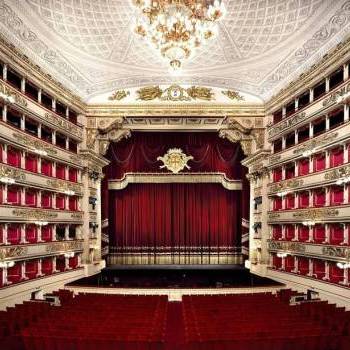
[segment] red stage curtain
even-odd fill
[[[229,140],[218,137],[217,133],[166,133],[150,133],[135,132],[132,137],[111,145],[107,153],[107,157],[111,162],[106,171],[108,179],[119,179],[123,177],[126,172],[159,172],[170,173],[166,168],[162,169],[158,168],[164,163],[157,161],[157,156],[162,156],[171,148],[181,148],[183,152],[194,157],[194,159],[187,162],[191,169],[184,169],[184,172],[224,172],[229,179],[242,179],[242,166],[237,166],[242,158],[242,152],[239,144],[232,144]]]
[[[121,191],[110,191],[109,214],[111,238],[111,245],[117,246],[120,251],[130,248],[143,248],[155,251],[167,248],[178,250],[183,247],[189,250],[218,250],[225,246],[225,250],[235,247],[240,246],[241,218],[241,191],[228,191],[218,184],[133,184]]]

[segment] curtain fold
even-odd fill
[[[241,208],[240,210],[241,195],[239,191],[228,191],[218,184],[133,184],[121,191],[110,191],[109,215],[111,238],[111,245],[118,247],[118,251],[147,250],[151,248],[155,251],[212,251],[229,250],[240,245]]]

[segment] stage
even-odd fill
[[[252,274],[246,269],[238,265],[170,265],[156,266],[114,265],[104,269],[98,274],[69,283],[66,287],[75,292],[92,292],[118,294],[166,295],[175,300],[181,300],[181,295],[198,294],[229,294],[263,292],[273,292],[284,287],[284,285],[269,279],[260,277]]]

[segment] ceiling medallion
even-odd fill
[[[160,86],[151,86],[140,88],[137,92],[138,96],[138,100],[148,101],[156,99],[159,99],[163,101],[171,101],[175,102],[180,101],[189,101],[198,99],[207,101],[214,100],[215,98],[211,88],[195,86],[188,88],[184,88],[176,84],[174,84],[165,89],[160,88]]]
[[[139,8],[142,14],[134,31],[141,36],[148,39],[160,52],[162,56],[169,60],[169,64],[173,70],[179,70],[182,64],[182,60],[188,58],[195,48],[211,38],[215,36],[217,21],[223,16],[225,9],[222,0],[133,0],[135,6]]]
[[[179,148],[172,148],[174,149],[169,149],[166,154],[162,157],[157,157],[157,160],[163,161],[163,165],[159,167],[161,168],[160,169],[166,168],[176,174],[186,168],[189,169],[191,168],[187,165],[188,160],[193,160],[193,156],[188,156]]]

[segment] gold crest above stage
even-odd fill
[[[193,156],[187,156],[181,149],[177,148],[172,148],[174,149],[169,149],[165,155],[161,157],[161,156],[157,157],[157,160],[163,161],[163,165],[160,166],[160,169],[166,168],[176,174],[181,171],[185,169],[185,168],[190,169],[190,168],[187,164],[188,160],[193,160]]]
[[[195,86],[188,88],[184,88],[176,84],[174,84],[163,90],[160,86],[152,86],[144,87],[136,91],[138,95],[138,100],[147,101],[158,99],[164,101],[186,101],[197,100],[195,99],[210,101],[215,99],[214,94],[211,88]]]

